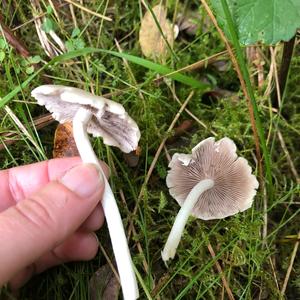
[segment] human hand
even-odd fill
[[[0,171],[0,237],[1,241],[0,254],[0,286],[9,281],[11,288],[18,288],[26,282],[33,274],[41,272],[50,267],[69,261],[92,259],[96,255],[98,248],[98,240],[93,232],[101,227],[104,221],[103,209],[100,203],[104,188],[103,179],[94,166],[81,164],[80,158],[65,158],[61,159],[55,159],[34,164]],[[105,174],[108,174],[108,168],[103,164]]]

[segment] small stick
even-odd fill
[[[112,21],[112,19],[108,17],[93,11],[73,1],[69,0],[64,0],[64,1],[77,7],[83,11],[87,12],[87,13],[91,14],[100,18],[108,21]]]
[[[271,267],[274,279],[275,279],[275,283],[278,290],[280,293],[279,283],[278,285],[278,280],[277,278],[275,269],[274,264],[271,257],[269,257],[269,260]]]
[[[195,121],[207,130],[211,131],[209,132],[215,136],[217,136],[217,133],[215,131],[211,130],[208,129],[208,126],[202,121],[194,115],[191,111],[186,108],[185,107],[185,112],[191,116]],[[174,89],[169,86],[168,86],[170,89],[175,100],[181,105],[182,105],[181,101],[179,99],[176,94]]]
[[[115,276],[119,284],[120,284],[120,279],[119,275],[110,258],[106,252],[104,248],[99,241],[99,247],[107,262]]]
[[[284,140],[280,130],[278,128],[277,131],[277,135],[280,142],[282,148],[286,156],[287,161],[290,166],[291,171],[295,178],[297,183],[300,184],[300,178],[298,173],[295,167],[288,150],[287,148]]]
[[[281,295],[284,296],[287,286],[292,269],[297,252],[299,247],[300,241],[300,232],[299,230],[297,237],[298,240],[296,242],[294,246],[294,248],[291,257],[289,266],[287,270],[283,285],[281,291]]]
[[[183,71],[191,71],[202,68],[217,61],[220,56],[223,56],[228,55],[228,51],[226,50],[225,49],[224,51],[217,53],[209,57],[203,59],[191,64],[184,67],[175,71],[169,73],[159,77],[155,79],[155,81],[159,81],[163,78]]]
[[[284,46],[283,51],[280,68],[279,73],[279,81],[280,99],[284,95],[286,84],[288,78],[289,70],[290,66],[296,39],[296,34],[290,41],[286,42],[284,42]],[[271,97],[273,105],[274,106],[279,108],[280,106],[280,100],[278,97],[278,92],[274,91]]]
[[[9,27],[4,24],[2,16],[0,14],[0,32],[2,33],[9,44],[20,53],[20,55],[26,58],[30,56],[30,54],[26,47],[25,46],[12,32],[9,28]]]
[[[54,122],[54,120],[51,115],[52,114],[45,114],[33,120],[33,124],[31,124],[31,127],[35,127],[36,129],[40,129]],[[6,132],[1,134],[0,135],[1,138],[6,138],[9,140],[3,140],[3,142],[5,145],[9,145],[14,143],[17,141],[13,139],[18,136],[18,133],[12,132]],[[0,151],[4,149],[5,148],[3,144],[0,144]]]
[[[215,265],[221,277],[222,283],[223,281],[223,285],[225,288],[227,293],[230,300],[234,300],[235,299],[233,294],[231,290],[224,274],[221,266],[217,260],[215,260]],[[207,246],[207,247],[213,259],[216,259],[216,256],[211,244],[209,242]]]
[[[11,118],[15,123],[20,130],[33,145],[44,157],[46,159],[45,155],[43,154],[44,152],[42,148],[40,146],[30,134],[29,132],[19,119],[9,107],[10,106],[5,106],[4,109],[6,112]]]
[[[13,28],[12,31],[13,32],[31,23],[35,21],[35,19],[40,18],[48,14],[46,13],[48,12],[45,12],[41,13],[37,15],[31,19]],[[57,8],[61,8],[69,4],[65,3],[63,4],[57,4]]]

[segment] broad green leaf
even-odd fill
[[[260,41],[266,44],[274,44],[280,41],[288,41],[295,35],[297,28],[300,28],[300,0],[231,0],[227,0],[228,4],[237,27],[240,42],[245,45],[253,44]],[[214,8],[215,14],[221,27],[229,38],[228,29],[225,25],[226,24],[224,14],[220,0],[211,0],[212,7]]]

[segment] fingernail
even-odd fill
[[[92,196],[100,187],[103,183],[103,179],[102,174],[98,170],[96,165],[90,164],[83,164],[69,170],[61,179],[60,182],[79,196],[83,198],[87,198]]]

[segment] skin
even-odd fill
[[[61,159],[55,159],[34,164],[0,171],[0,234],[1,238],[0,257],[0,286],[8,282],[12,289],[19,288],[35,274],[43,271],[53,266],[70,261],[83,260],[90,260],[95,256],[98,250],[98,241],[94,232],[102,226],[104,219],[101,203],[104,185],[102,177],[95,166],[91,164],[82,164],[80,158],[65,158]],[[102,163],[105,175],[108,176],[108,167]]]

